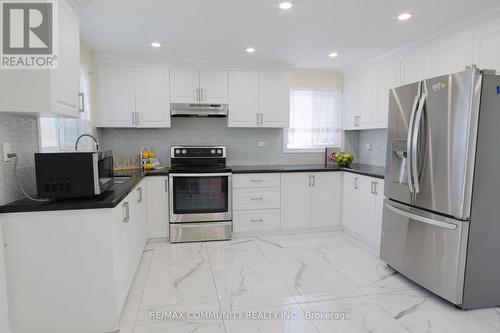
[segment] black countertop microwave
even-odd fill
[[[58,199],[66,198],[89,197],[100,195],[109,189],[113,184],[113,157],[111,151],[91,152],[76,152],[35,153],[36,180],[38,196],[41,198]]]

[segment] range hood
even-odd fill
[[[227,116],[228,112],[228,108],[227,104],[200,104],[196,103],[192,104],[188,103],[171,103],[171,115],[180,117],[184,116],[185,117],[191,116],[192,117],[223,117]]]

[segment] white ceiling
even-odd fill
[[[189,62],[207,62],[251,65],[261,63],[288,64],[305,68],[332,68],[339,69],[411,44],[438,34],[445,29],[452,29],[473,23],[482,16],[498,13],[499,0],[294,0],[289,0],[295,5],[289,12],[278,9],[278,0],[73,0],[81,6],[77,9],[80,19],[82,38],[94,52],[129,57],[149,57]],[[415,14],[409,21],[399,22],[396,18],[402,11],[409,11]],[[162,43],[161,49],[154,49],[149,45],[154,40]],[[257,51],[250,55],[243,51],[248,46],[255,47]],[[327,56],[332,50],[341,54],[333,60]]]

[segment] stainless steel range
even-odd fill
[[[185,242],[221,240],[231,239],[232,231],[232,176],[231,169],[226,166],[226,146],[171,146],[171,171],[169,176],[170,230],[170,243]]]

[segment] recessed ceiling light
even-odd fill
[[[153,42],[152,41],[151,46],[155,48],[158,48],[162,45],[158,42]]]
[[[407,12],[405,13],[403,13],[398,16],[398,20],[403,21],[410,19],[412,16],[412,14]]]
[[[338,56],[338,53],[334,52],[331,52],[329,55],[329,57],[334,58]]]
[[[248,53],[254,53],[255,52],[255,48],[251,47],[247,47],[245,51]]]
[[[283,10],[288,10],[292,8],[293,6],[293,4],[289,2],[282,2],[279,4],[279,8]]]

